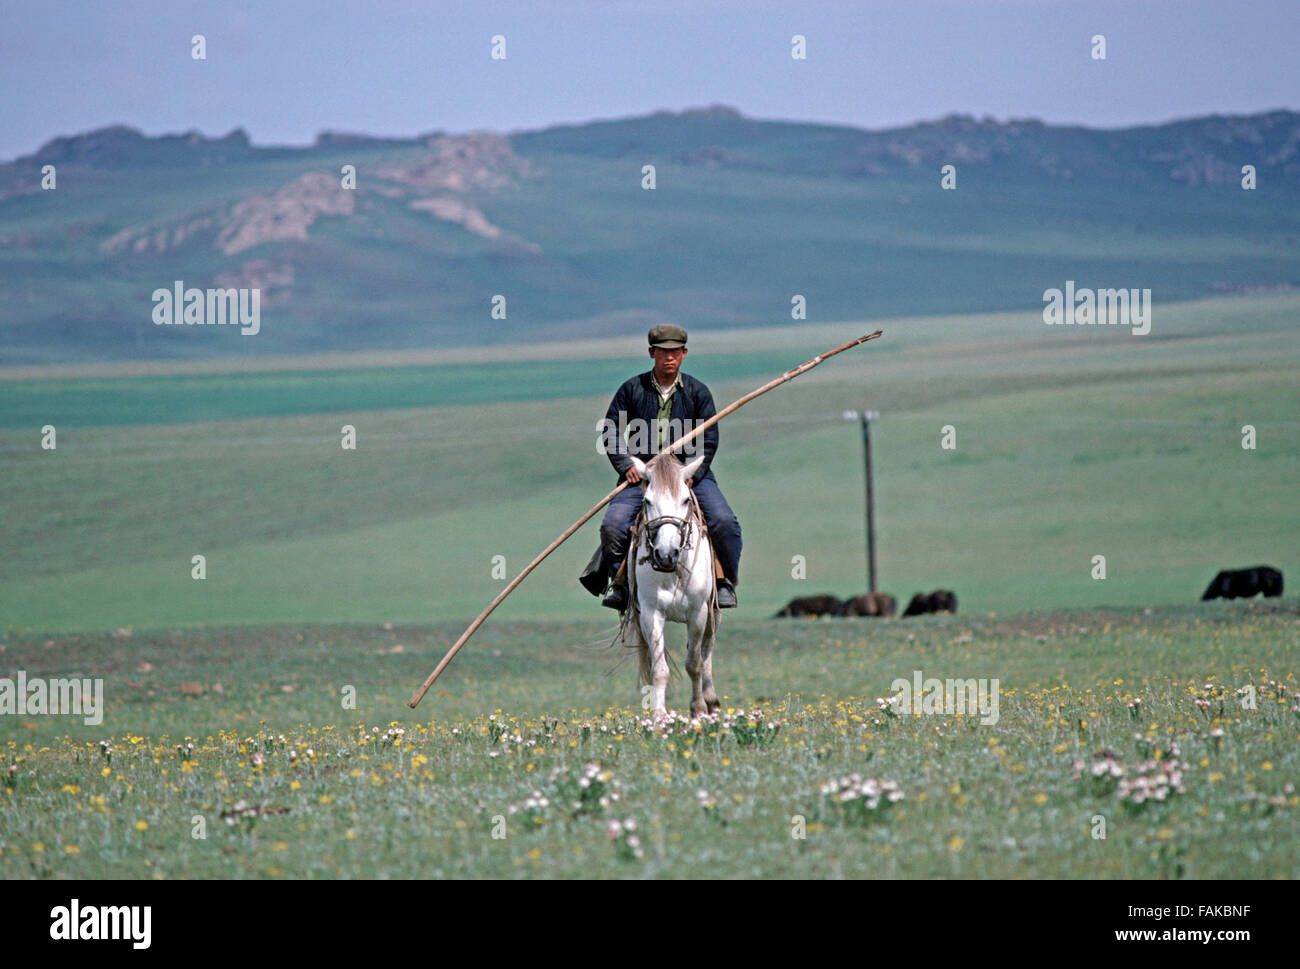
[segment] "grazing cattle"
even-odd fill
[[[1218,598],[1230,599],[1239,598],[1250,598],[1262,592],[1265,597],[1279,597],[1283,591],[1283,576],[1280,571],[1268,566],[1259,566],[1238,570],[1224,570],[1219,572],[1201,597],[1202,602]]]
[[[945,612],[955,614],[957,610],[957,598],[954,592],[944,589],[938,589],[931,592],[931,600],[932,612]]]
[[[845,600],[841,606],[840,616],[849,617],[866,616],[890,618],[896,614],[897,603],[894,597],[882,592],[871,592]]]
[[[914,595],[903,615],[907,617],[929,613],[942,612],[956,613],[957,609],[957,597],[951,590],[938,589],[928,594],[919,593]]]
[[[930,599],[929,595],[922,593],[918,593],[913,596],[903,614],[903,617],[909,617],[928,613],[931,611],[930,606]]]
[[[839,614],[841,603],[837,597],[827,594],[815,596],[792,599],[774,618],[815,616],[827,615],[834,616]]]

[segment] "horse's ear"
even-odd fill
[[[646,478],[648,475],[647,465],[635,456],[630,456],[633,466],[642,478]]]
[[[705,460],[706,455],[701,455],[694,460],[686,464],[683,470],[684,479],[688,480],[695,477],[696,473]]]

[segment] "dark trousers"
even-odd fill
[[[738,520],[713,479],[708,478],[695,484],[693,490],[706,520],[709,535],[724,575],[735,586],[738,582],[738,569],[742,546],[741,529]],[[607,576],[613,576],[627,552],[631,525],[644,500],[644,490],[638,486],[632,486],[619,493],[608,505],[600,529],[603,565]]]

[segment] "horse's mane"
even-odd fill
[[[655,484],[657,489],[663,489],[671,498],[680,500],[683,496],[683,490],[685,482],[682,472],[683,465],[671,452],[665,451],[658,454],[648,462],[647,467],[651,480]]]

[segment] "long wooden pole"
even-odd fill
[[[409,707],[414,708],[458,652],[500,603],[548,556],[618,494],[629,486],[625,480],[557,538],[521,571],[519,575],[502,590],[473,622],[449,650],[430,675],[408,702]],[[879,330],[821,354],[740,398],[696,427],[671,445],[671,450],[677,450],[725,417],[759,396],[806,372],[832,356],[881,336],[883,331]]]

